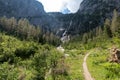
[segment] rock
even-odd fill
[[[120,50],[115,47],[111,49],[110,52],[111,56],[110,57],[109,62],[115,62],[120,63]]]
[[[11,17],[15,17],[16,19],[27,18],[30,22],[30,23],[34,25],[38,25],[44,29],[44,30],[55,31],[59,29],[59,27],[60,27],[62,26],[60,22],[61,21],[59,21],[53,16],[51,16],[45,12],[43,5],[39,1],[35,0],[0,0],[0,17],[1,17],[5,16],[9,18]]]
[[[0,17],[4,16],[9,17],[14,17],[18,19],[23,18],[27,18],[32,24],[41,26],[44,30],[48,30],[54,32],[52,33],[57,33],[57,31],[61,28],[65,28],[63,29],[67,30],[67,35],[76,35],[84,33],[89,31],[99,26],[103,25],[106,18],[111,19],[113,14],[113,10],[116,9],[119,13],[120,11],[120,0],[83,0],[78,11],[75,13],[68,14],[64,14],[57,12],[46,13],[42,4],[36,0],[0,0]],[[67,36],[66,35],[63,39],[64,41],[69,40],[69,37]],[[61,34],[62,30],[60,33]]]
[[[70,40],[70,36],[69,35],[67,36],[63,36],[61,39],[61,40],[63,43],[71,41]]]
[[[57,50],[63,53],[64,53],[65,50],[64,49],[61,45],[57,47]]]
[[[31,17],[35,16],[44,15],[46,14],[44,10],[43,5],[39,2],[35,0],[0,0],[0,12],[1,10],[0,16],[13,17],[19,18],[20,17]]]
[[[69,57],[69,54],[64,54],[64,56],[65,58]]]

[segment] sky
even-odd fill
[[[79,10],[80,3],[83,1],[81,0],[37,0],[40,1],[42,3],[46,12],[57,12],[68,13],[66,12],[70,13],[74,13],[77,12],[78,8]]]

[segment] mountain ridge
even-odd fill
[[[2,0],[0,2],[0,8],[1,14],[0,12],[0,17],[5,16],[9,18],[10,17],[14,17],[18,19],[25,18],[27,18],[30,22],[31,23],[35,25],[39,25],[41,27],[45,30],[53,31],[53,33],[56,29],[56,26],[58,23],[60,27],[60,22],[56,21],[58,20],[54,18],[55,17],[50,16],[44,11],[44,7],[43,7],[42,3],[41,3],[36,0],[4,0],[6,1]],[[53,28],[55,29],[52,29]]]
[[[32,24],[41,26],[43,28],[46,30],[51,31],[55,33],[61,28],[65,28],[63,29],[67,30],[67,34],[75,35],[77,34],[81,34],[89,31],[99,26],[102,26],[106,18],[107,18],[111,19],[113,14],[113,10],[116,9],[119,13],[120,11],[120,0],[96,0],[83,0],[78,11],[76,13],[64,14],[57,12],[46,13],[44,10],[44,9],[43,5],[39,2],[35,0],[12,0],[8,1],[10,0],[3,1],[5,0],[1,0],[0,3],[0,9],[1,11],[0,16],[14,17],[19,18],[27,18]]]

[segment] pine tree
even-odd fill
[[[111,26],[110,21],[109,19],[106,19],[104,25],[104,37],[109,38],[113,37],[112,36],[111,30],[110,27]]]
[[[88,34],[86,33],[85,32],[82,39],[83,43],[87,43],[88,38]]]
[[[96,35],[97,37],[102,35],[103,32],[101,26],[98,26],[96,29]]]
[[[13,17],[9,19],[8,18],[10,29],[10,33],[14,34],[15,32],[15,28],[17,28],[17,20]]]
[[[117,29],[115,33],[115,36],[119,38],[120,38],[120,15],[117,19],[116,25]]]
[[[115,37],[115,33],[117,29],[117,22],[118,12],[115,10],[114,9],[113,15],[111,27],[111,32],[112,30],[113,37]]]
[[[100,25],[98,28],[98,35],[101,36],[103,32],[102,28],[101,27]]]
[[[39,40],[41,36],[41,31],[40,26],[37,26],[36,31],[36,38],[39,43]]]
[[[7,18],[5,16],[1,18],[0,19],[0,24],[2,29],[5,30],[8,28],[6,27],[7,25],[6,26]]]

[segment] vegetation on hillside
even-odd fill
[[[17,37],[22,40],[33,40],[37,42],[39,42],[43,44],[48,43],[54,45],[58,45],[60,42],[59,37],[55,36],[53,33],[49,32],[45,32],[41,29],[40,28],[39,26],[35,26],[29,23],[30,22],[26,19],[23,19],[17,20],[13,17],[11,18],[1,17],[0,20],[0,29],[3,33],[4,32],[9,35],[13,35],[13,36]]]
[[[0,19],[0,80],[46,80],[44,79],[58,80],[66,79],[65,75],[66,76],[68,76],[68,71],[64,56],[62,55],[64,54],[58,51],[57,51],[55,46],[57,46],[60,42],[59,38],[51,33],[49,32],[43,32],[41,28],[38,26],[31,25],[27,19],[23,19],[17,20],[13,17],[14,18],[9,18],[3,17],[1,18]],[[50,70],[50,74],[49,72]]]
[[[45,80],[47,72],[51,69],[51,73],[50,73],[52,80],[57,80],[61,79],[61,76],[66,75],[67,77],[67,71],[68,73],[66,66],[65,60],[63,56],[63,53],[58,52],[55,48],[54,46],[51,46],[47,44],[43,45],[40,45],[42,44],[31,41],[22,41],[15,38],[11,36],[8,36],[2,33],[0,33],[0,80]],[[62,78],[64,78],[63,76]]]
[[[80,36],[73,36],[70,42],[68,43],[63,44],[61,45],[65,48],[65,52],[61,52],[56,49],[56,45],[57,46],[61,43],[58,37],[56,36],[52,33],[48,31],[45,31],[38,26],[31,25],[27,19],[20,19],[18,20],[13,17],[11,18],[1,17],[0,20],[0,80],[80,80],[84,80],[83,75],[82,66],[83,58],[86,52],[90,52],[91,54],[88,59],[87,61],[89,69],[95,79],[96,80],[116,80],[120,79],[119,64],[115,63],[109,63],[107,60],[110,54],[109,53],[108,48],[111,48],[113,45],[118,47],[119,49],[120,47],[120,39],[119,41],[120,35],[120,16],[116,10],[114,10],[112,19],[106,19],[103,25],[97,27],[93,29],[89,30],[90,27],[88,27],[88,32],[84,31],[84,29]],[[95,20],[98,18],[94,16]],[[67,17],[66,19],[63,21],[67,21]],[[92,24],[90,24],[94,26],[96,25]],[[82,33],[85,32],[87,33]],[[64,56],[67,55],[69,56]]]
[[[116,10],[114,10],[112,19],[109,19],[107,18],[102,26],[100,26],[88,32],[83,34],[84,35],[76,36],[70,41],[70,43],[63,44],[65,48],[70,50],[71,49],[75,49],[84,50],[92,54],[89,55],[91,56],[89,56],[87,61],[88,67],[92,76],[95,80],[118,80],[120,79],[119,75],[120,76],[119,68],[120,64],[118,63],[110,63],[108,60],[108,59],[110,56],[110,48],[114,47],[113,46],[118,48],[119,50],[120,46],[120,38],[119,40],[120,36],[120,16]]]

